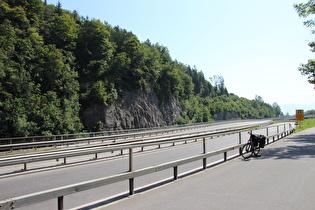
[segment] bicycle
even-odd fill
[[[266,137],[262,135],[256,134],[252,134],[250,131],[249,133],[250,137],[248,141],[245,145],[241,147],[241,154],[244,159],[247,159],[253,155],[257,157],[260,151],[260,148],[264,148],[265,144],[265,141]]]

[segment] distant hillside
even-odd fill
[[[271,105],[264,102],[262,98],[258,96],[253,101],[229,93],[225,86],[223,76],[213,76],[212,83],[206,80],[203,73],[197,69],[171,59],[167,47],[147,41],[142,42],[131,32],[98,20],[81,17],[76,11],[72,12],[62,9],[60,3],[56,6],[48,5],[40,0],[0,0],[0,137],[56,134],[63,133],[75,133],[83,130],[94,131],[116,128],[120,129],[211,121],[215,119],[236,119],[273,117],[281,114],[280,107],[275,103]]]

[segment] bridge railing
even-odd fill
[[[204,137],[203,140],[203,153],[201,154],[161,164],[140,169],[136,170],[133,169],[133,149],[140,146],[129,146],[129,171],[115,175],[106,177],[64,186],[46,190],[37,192],[15,197],[0,201],[0,209],[12,209],[20,207],[37,203],[44,201],[53,199],[57,199],[58,205],[58,209],[64,209],[64,197],[71,194],[87,190],[122,181],[129,181],[129,193],[131,196],[134,192],[134,179],[149,174],[169,169],[173,169],[173,178],[174,180],[178,179],[178,166],[197,161],[201,160],[202,165],[202,169],[206,169],[208,166],[207,162],[207,158],[211,157],[216,155],[223,154],[223,161],[227,161],[227,154],[229,151],[238,150],[246,143],[242,143],[232,146],[220,149],[216,151],[206,152],[206,142]],[[269,139],[273,139],[274,142],[278,138],[288,135],[293,131],[294,127],[289,127],[288,129],[272,135],[267,136],[267,143],[270,143]],[[242,142],[241,136],[241,132],[239,132],[239,142]]]

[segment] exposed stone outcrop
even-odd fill
[[[81,112],[83,118],[85,126],[90,130],[92,130],[98,122],[102,122],[105,128],[118,129],[129,129],[136,128],[153,127],[169,125],[175,124],[178,117],[180,117],[183,111],[180,103],[176,98],[167,103],[162,105],[160,105],[157,97],[154,92],[147,93],[138,91],[140,92],[128,92],[121,98],[109,106],[93,105],[86,109]]]
[[[217,114],[215,114],[211,117],[215,120],[224,120],[239,119],[240,117],[238,113],[236,112],[232,112],[224,111],[226,112],[221,112]]]

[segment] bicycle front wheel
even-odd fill
[[[259,156],[258,155],[260,151],[260,147],[258,146],[254,148],[253,153],[255,156]]]
[[[253,153],[253,149],[251,144],[249,143],[248,143],[242,147],[241,152],[242,157],[245,159],[249,158],[252,154]]]

